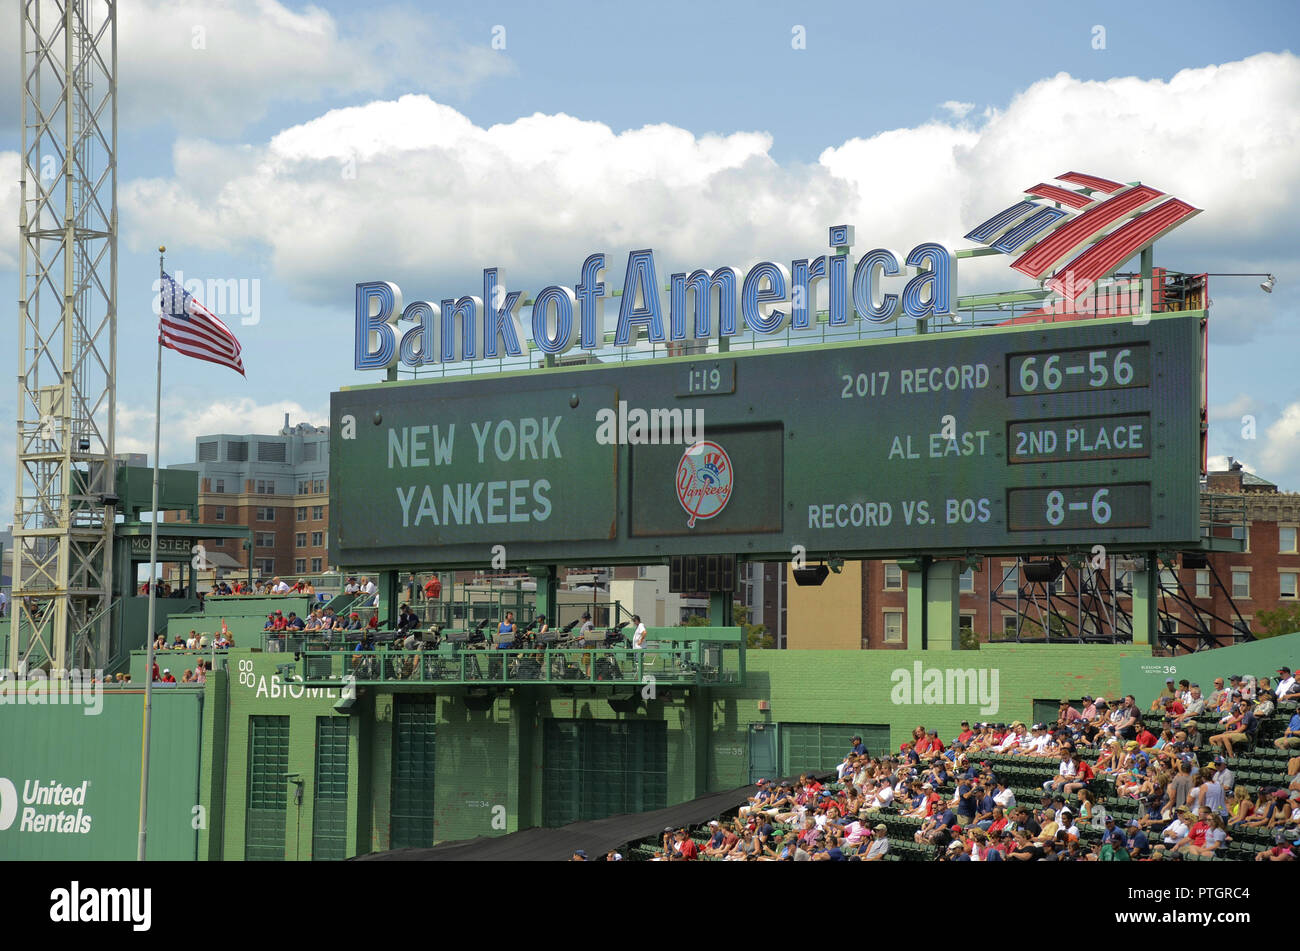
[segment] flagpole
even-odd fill
[[[142,756],[137,860],[143,862],[146,856],[146,833],[151,730],[153,669],[154,665],[155,615],[158,516],[162,345],[160,331],[157,349],[155,419],[150,545],[150,570],[148,588],[147,638],[148,642],[146,659],[144,721],[142,743]],[[165,246],[159,246],[160,279],[159,316],[160,322],[166,298],[164,260]]]

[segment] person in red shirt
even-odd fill
[[[1075,765],[1075,776],[1072,782],[1066,784],[1063,791],[1066,796],[1070,796],[1079,791],[1086,788],[1096,775],[1094,770],[1081,755],[1076,752],[1071,754]]]
[[[675,857],[679,860],[698,860],[698,849],[694,841],[690,838],[685,829],[678,829],[675,835],[676,841],[674,845]]]
[[[429,579],[424,586],[425,595],[427,600],[439,600],[441,592],[441,584],[440,579],[435,576]]]
[[[957,741],[968,745],[975,735],[967,721],[962,721],[961,726],[961,731],[957,737]]]
[[[163,671],[162,683],[176,683],[176,680],[168,668]]]
[[[1148,727],[1143,725],[1141,731],[1137,734],[1136,738],[1139,748],[1145,750],[1153,747],[1157,740],[1156,735],[1152,733]]]

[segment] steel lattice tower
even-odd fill
[[[18,308],[17,476],[14,520],[13,603],[8,656],[10,668],[95,669],[103,664],[109,637],[114,488],[117,225],[116,188],[116,0],[24,0],[19,11],[22,52],[22,144],[20,182],[20,278]]]

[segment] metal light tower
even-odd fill
[[[110,627],[111,549],[115,505],[113,464],[115,405],[117,217],[116,194],[116,0],[23,0],[19,13],[22,48],[22,140],[18,330],[17,476],[14,521],[13,606],[8,655],[9,668],[97,669],[105,659]]]

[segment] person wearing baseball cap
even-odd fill
[[[1291,702],[1300,698],[1300,688],[1294,675],[1289,667],[1283,666],[1277,670],[1279,681],[1276,690],[1276,695],[1278,702]]]

